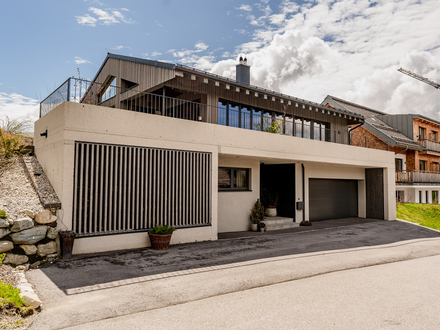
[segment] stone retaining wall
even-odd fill
[[[59,247],[58,232],[56,228],[57,217],[49,210],[42,211],[35,215],[31,210],[22,210],[23,217],[12,221],[7,219],[0,218],[0,253],[6,253],[3,263],[15,266],[19,265],[28,264],[33,268],[43,263],[52,261],[58,257],[59,253]]]

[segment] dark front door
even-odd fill
[[[277,215],[282,217],[295,218],[295,164],[269,164],[271,165],[262,164],[260,167],[260,195],[262,198],[264,203],[268,203],[266,195],[271,194],[277,194],[278,198]]]
[[[309,179],[309,217],[310,221],[325,220],[343,218],[354,217],[358,217],[358,197],[357,180],[322,179]]]

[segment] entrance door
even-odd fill
[[[268,194],[276,194],[278,198],[277,215],[282,217],[295,218],[295,164],[269,164],[271,165],[262,164],[260,167],[260,195],[264,203],[270,203],[264,200]]]
[[[309,179],[309,217],[310,221],[325,220],[343,218],[354,217],[358,217],[358,197],[357,180],[322,179]]]

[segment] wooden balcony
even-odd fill
[[[418,171],[415,170],[411,171],[396,171],[396,183],[440,183],[440,172]]]
[[[439,152],[440,154],[440,142],[435,140],[425,139],[419,139],[418,142],[427,149],[431,151]]]

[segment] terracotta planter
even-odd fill
[[[266,208],[266,215],[269,217],[273,217],[277,216],[277,209],[275,208]]]
[[[152,248],[156,250],[164,250],[168,249],[170,242],[172,234],[165,235],[161,235],[153,234],[148,233],[150,239],[151,245]]]
[[[61,256],[64,259],[71,258],[72,256],[73,247],[74,241],[76,234],[72,231],[61,231],[59,232]]]

